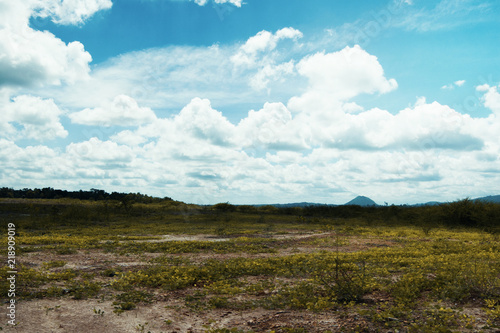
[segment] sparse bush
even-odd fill
[[[117,313],[118,314],[124,311],[128,311],[136,308],[136,304],[132,302],[119,302],[115,301],[114,303],[113,301],[114,308],[113,312]]]
[[[219,203],[212,206],[213,209],[219,212],[225,213],[229,212],[233,212],[236,211],[236,206],[232,205],[228,203]]]
[[[77,252],[77,250],[75,248],[67,246],[63,246],[56,248],[56,253],[60,255],[65,255],[76,254]]]
[[[354,301],[355,302],[360,302],[363,296],[368,292],[367,283],[368,277],[366,273],[366,262],[363,261],[356,264],[344,261],[338,258],[335,258],[332,263],[321,268],[314,272],[314,279],[325,288],[329,297],[339,302],[346,303]]]
[[[99,283],[86,281],[76,281],[69,284],[68,287],[69,294],[73,296],[73,298],[78,300],[96,296],[101,289],[101,285]]]
[[[130,303],[128,302],[137,303],[142,302],[147,303],[151,303],[154,295],[140,291],[136,290],[131,290],[118,295],[116,297],[117,300],[124,303]]]
[[[43,268],[46,269],[61,267],[65,266],[67,262],[60,260],[57,261],[52,261],[44,263],[42,265]]]
[[[406,306],[413,306],[415,301],[420,297],[421,293],[427,286],[429,282],[422,272],[411,272],[404,275],[395,282],[390,288],[391,293],[394,298],[397,302],[402,304]]]

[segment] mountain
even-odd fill
[[[474,199],[474,201],[479,201],[495,203],[500,203],[500,195],[497,195],[493,196],[488,196]]]
[[[368,206],[378,206],[373,200],[367,197],[363,196],[357,196],[357,197],[350,201],[345,204],[345,205],[349,205]]]

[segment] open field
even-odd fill
[[[7,332],[389,332],[500,332],[500,244],[496,214],[498,206],[459,202],[456,206],[469,214],[467,219],[449,207],[404,208],[400,207],[362,208],[348,207],[335,210],[238,206],[225,204],[203,207],[166,200],[147,204],[107,201],[0,199],[0,216],[3,227],[2,248],[7,249],[7,224],[15,224],[16,260],[16,326],[9,325],[4,314],[0,327]],[[0,269],[0,284],[5,311],[9,286],[7,279],[9,267]],[[490,216],[493,222],[483,223]],[[483,216],[481,223],[475,214]]]

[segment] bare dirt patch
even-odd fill
[[[119,315],[114,313],[112,303],[108,301],[102,302],[94,300],[44,299],[46,300],[28,301],[18,304],[19,324],[15,327],[3,328],[7,332],[61,333],[74,332],[98,333],[107,332],[111,333],[118,332],[185,332],[200,333],[204,332],[210,327],[236,327],[242,330],[252,330],[256,332],[266,332],[270,330],[287,327],[300,326],[307,328],[309,332],[317,332],[340,327],[339,321],[333,313],[316,314],[303,311],[280,311],[259,309],[244,312],[219,309],[201,312],[178,310],[169,308],[170,302],[156,302],[150,305],[144,305],[132,310],[124,312]]]

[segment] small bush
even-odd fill
[[[421,293],[428,284],[428,279],[424,277],[422,273],[412,273],[414,272],[403,275],[396,283],[394,283],[390,288],[391,293],[397,302],[406,305],[413,305],[413,304],[421,294]]]
[[[317,282],[325,288],[330,298],[334,299],[338,302],[348,303],[353,301],[356,302],[360,302],[363,296],[368,292],[367,283],[368,278],[366,271],[365,262],[360,262],[356,264],[344,262],[336,257],[332,263],[317,270],[314,277]]]
[[[67,246],[63,246],[56,249],[56,253],[60,255],[65,255],[76,254],[77,252],[77,250],[71,247]]]
[[[42,266],[44,269],[48,269],[53,268],[62,267],[66,265],[66,262],[64,261],[52,261],[44,263],[43,262]]]
[[[85,299],[90,297],[94,297],[98,294],[101,289],[101,285],[99,283],[84,281],[78,281],[80,282],[75,282],[71,283],[68,287],[69,291],[69,294],[74,296],[72,297],[75,299]]]
[[[143,302],[147,303],[151,303],[154,295],[140,291],[134,290],[130,290],[132,291],[125,292],[116,296],[116,300],[126,303],[131,303],[129,302],[136,303]]]
[[[133,309],[136,308],[136,304],[132,302],[115,302],[117,301],[113,302],[113,303],[115,310],[112,311],[119,314],[124,311],[128,311]]]

